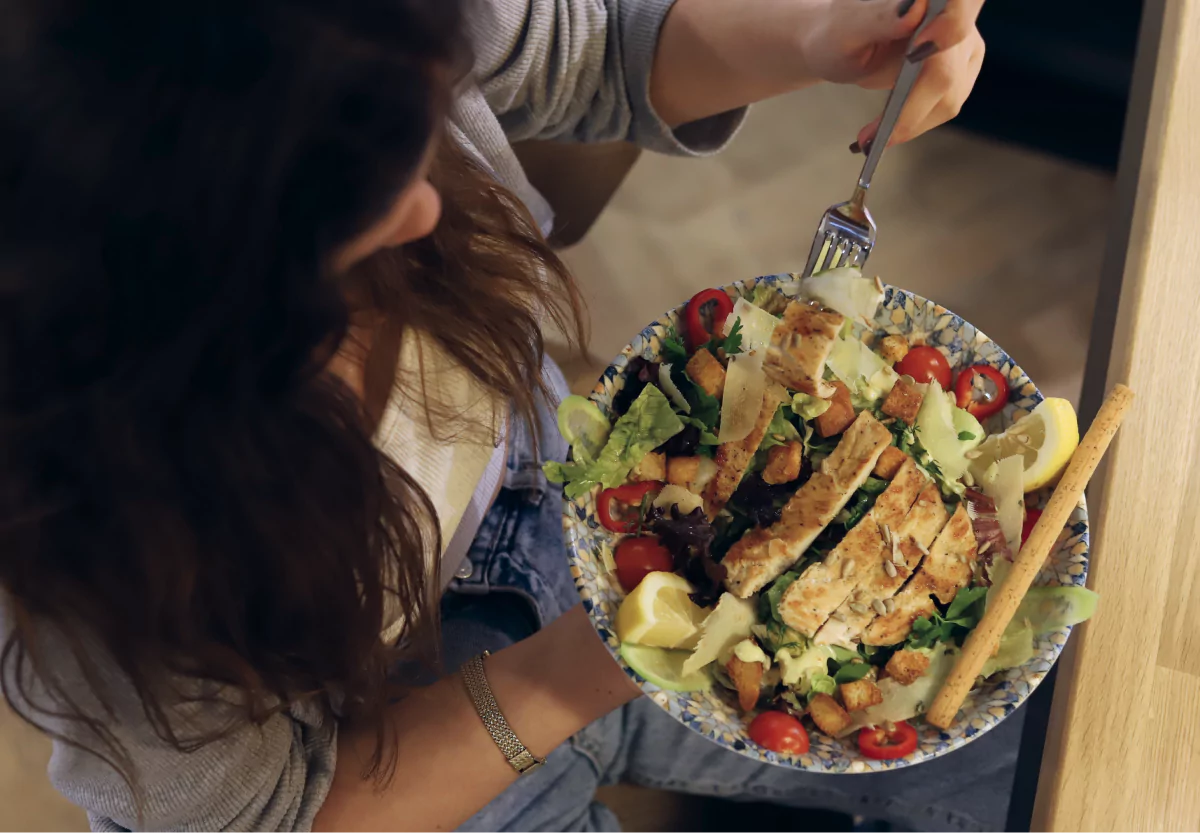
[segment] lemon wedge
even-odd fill
[[[676,574],[668,572],[650,572],[623,601],[618,611],[615,623],[617,637],[624,643],[674,649],[679,648],[694,648],[699,638],[699,629],[708,612],[691,601],[688,595],[696,591],[689,582]]]
[[[1001,434],[990,436],[972,452],[971,472],[980,482],[992,464],[1011,456],[1021,456],[1024,462],[1023,490],[1028,493],[1053,483],[1066,467],[1079,443],[1079,434],[1076,414],[1069,401],[1058,398],[1047,398],[1037,405],[1031,413],[1017,421]]]

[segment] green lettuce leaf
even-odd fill
[[[817,418],[827,411],[832,404],[831,400],[823,399],[801,392],[793,395],[791,406],[792,412],[806,422]]]
[[[598,484],[609,489],[620,485],[627,479],[630,472],[647,454],[683,430],[683,422],[673,410],[667,397],[655,386],[647,385],[625,414],[621,416],[613,426],[606,442],[594,462],[568,463],[548,462],[542,467],[547,479],[552,482],[565,484],[564,492],[569,499],[584,495]]]

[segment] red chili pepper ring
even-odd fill
[[[725,321],[733,309],[733,302],[722,289],[705,289],[695,295],[688,303],[685,310],[685,324],[689,350],[695,350],[715,336],[722,333]],[[711,329],[705,326],[703,312],[705,307],[710,303],[714,305],[711,315]]]
[[[628,506],[638,506],[648,493],[661,491],[664,487],[665,483],[658,481],[648,481],[637,483],[630,483],[622,486],[601,491],[597,498],[597,513],[603,527],[611,532],[632,533],[637,528],[636,520],[628,520],[618,517],[614,511],[614,502]]]
[[[977,419],[982,421],[1001,411],[1008,400],[1010,390],[1006,377],[991,366],[980,364],[964,369],[959,375],[955,385],[956,402],[958,407],[966,410]],[[992,383],[996,389],[994,393],[987,392],[984,399],[974,398],[976,376],[981,376]]]

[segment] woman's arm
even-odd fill
[[[313,828],[333,830],[372,829],[450,830],[459,827],[518,777],[484,727],[469,698],[461,675],[455,674],[414,693],[392,707],[389,719],[399,746],[394,778],[382,789],[361,777],[374,743],[374,736],[343,729],[339,734],[337,764],[332,786]],[[541,758],[584,727],[640,694],[601,643],[581,606],[577,606],[537,634],[487,658],[485,668],[490,687],[511,728],[532,753]]]

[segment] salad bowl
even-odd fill
[[[902,758],[880,760],[863,756],[851,738],[836,739],[814,732],[807,753],[787,754],[768,750],[750,741],[747,719],[738,711],[736,694],[715,685],[704,691],[679,692],[661,689],[641,676],[623,660],[614,620],[625,594],[612,570],[613,535],[600,524],[594,492],[565,501],[563,524],[572,578],[594,627],[615,660],[658,706],[690,729],[733,752],[764,762],[806,771],[839,774],[876,772],[910,766],[950,753],[986,733],[1012,714],[1044,679],[1064,647],[1072,628],[1065,627],[1037,637],[1030,661],[990,677],[972,691],[953,726],[945,732],[917,719],[917,749]],[[1044,399],[1034,383],[1001,347],[959,316],[929,300],[886,284],[872,326],[856,325],[855,334],[868,345],[887,335],[899,335],[940,349],[955,369],[983,363],[1001,372],[1009,384],[1009,399],[1003,411],[991,418],[990,428],[997,433],[1028,413]],[[631,363],[637,356],[652,362],[660,357],[664,340],[682,324],[683,305],[662,315],[639,332],[606,369],[588,398],[612,421],[614,399],[623,387]],[[1084,586],[1087,577],[1089,533],[1086,503],[1081,498],[1036,581],[1035,586]],[[740,281],[723,288],[731,298],[751,296],[756,288],[769,287],[794,296],[802,280],[797,275],[781,274]],[[1049,497],[1048,489],[1034,495],[1041,507]]]

